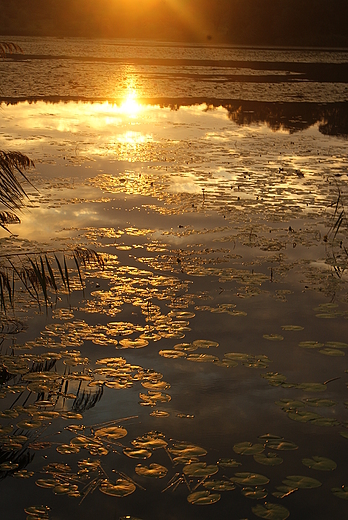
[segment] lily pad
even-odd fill
[[[302,459],[302,463],[309,468],[324,471],[331,471],[337,468],[337,464],[332,460],[324,457],[316,456],[311,457],[313,458],[306,458]]]
[[[183,471],[183,472],[186,476],[198,478],[196,477],[206,477],[211,476],[217,473],[218,471],[218,466],[216,465],[208,465],[204,462],[193,462],[195,463],[188,464],[184,466]]]
[[[283,459],[274,453],[263,454],[262,452],[262,454],[254,455],[254,460],[259,463],[263,465],[269,466],[273,466],[280,465],[283,461]]]
[[[99,488],[102,493],[113,496],[120,497],[124,497],[134,492],[136,488],[135,484],[125,479],[117,479],[114,485],[111,481],[104,481],[100,484]]]
[[[282,335],[276,334],[265,334],[264,333],[263,338],[271,341],[280,341],[284,340],[284,337]]]
[[[268,503],[264,505],[266,506],[258,505],[252,508],[252,512],[257,516],[264,519],[271,520],[286,520],[290,515],[289,510],[283,506],[275,504]]]
[[[231,481],[236,483],[239,484],[247,486],[263,486],[269,483],[269,478],[263,475],[249,472],[238,472],[240,473],[235,473],[235,477],[231,477]]]
[[[316,342],[318,341],[303,341],[298,344],[298,345],[303,348],[311,349],[320,348],[324,346],[324,343]]]
[[[161,478],[165,477],[168,471],[169,470],[165,467],[161,465],[154,463],[153,463],[148,466],[144,466],[140,464],[135,467],[135,471],[138,475],[148,477],[157,478]]]
[[[127,431],[124,427],[118,426],[110,426],[112,427],[107,427],[96,430],[94,436],[95,434],[96,439],[99,439],[103,441],[109,442],[113,442],[117,440],[126,436],[128,432]]]
[[[321,486],[322,484],[321,482],[313,478],[305,476],[298,475],[294,475],[292,476],[288,476],[283,482],[285,485],[303,489],[308,489],[317,488]]]
[[[256,487],[255,488],[251,487],[246,487],[241,490],[242,495],[246,497],[251,499],[258,500],[263,499],[267,497],[268,493],[264,488],[260,488]]]
[[[218,491],[220,492],[234,490],[235,486],[230,482],[226,480],[209,480],[205,482],[204,482],[203,486],[210,491]]]
[[[320,348],[319,353],[330,356],[335,357],[341,357],[345,356],[345,352],[336,348],[332,348],[326,347],[328,348],[321,349]]]
[[[295,443],[291,441],[287,441],[283,439],[279,439],[279,440],[275,439],[271,439],[267,442],[266,446],[271,449],[283,451],[296,450],[298,449],[298,447]]]
[[[233,450],[238,454],[245,455],[253,455],[262,453],[265,449],[263,445],[258,443],[254,444],[250,442],[241,442],[243,443],[238,443],[233,446]]]
[[[123,453],[127,456],[131,458],[144,460],[150,458],[152,454],[153,453],[149,450],[144,449],[140,449],[124,448]]]
[[[339,498],[346,500],[348,500],[348,487],[343,486],[340,488],[331,488],[332,493]]]
[[[285,325],[281,326],[282,329],[288,331],[299,331],[304,330],[304,327],[296,325]]]
[[[219,501],[221,497],[221,495],[217,493],[212,494],[208,491],[199,491],[192,493],[187,496],[187,500],[190,504],[197,505],[208,505],[213,504]]]

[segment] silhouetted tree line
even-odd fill
[[[130,37],[174,40],[224,42],[246,45],[263,45],[328,46],[343,47],[348,46],[348,0],[220,0],[216,2],[209,0],[100,0],[20,0],[0,0],[1,17],[0,22],[0,34],[5,35],[82,36],[97,37]]]

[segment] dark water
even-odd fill
[[[18,282],[15,310],[4,315],[1,351],[1,484],[3,518],[70,518],[207,519],[284,518],[325,520],[346,518],[347,412],[347,232],[346,209],[347,181],[347,53],[306,50],[258,50],[107,41],[35,39],[22,38],[23,53],[1,61],[1,94],[0,149],[18,149],[32,157],[37,168],[29,175],[38,192],[29,187],[30,201],[12,235],[2,232],[2,254],[46,252],[59,280],[53,252],[66,251],[72,293],[61,287],[47,310],[31,300]],[[83,268],[84,293],[70,251],[78,246],[91,248],[104,256],[104,268],[92,263]]]

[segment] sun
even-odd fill
[[[124,113],[125,114],[129,117],[136,117],[141,109],[141,105],[138,102],[136,93],[132,90],[127,96],[120,106],[120,112]]]

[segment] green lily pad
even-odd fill
[[[268,493],[264,488],[252,487],[246,487],[241,490],[242,495],[246,497],[251,499],[258,500],[263,499],[267,497]]]
[[[286,520],[290,515],[290,511],[283,506],[275,504],[268,503],[264,505],[266,506],[258,505],[252,508],[252,512],[257,516],[264,519],[271,520]]]
[[[278,440],[276,439],[272,439],[268,441],[266,447],[272,449],[276,450],[285,451],[297,450],[299,448],[298,447],[295,443],[291,441],[287,441],[283,439]]]
[[[316,456],[311,457],[313,458],[306,458],[302,459],[302,463],[309,468],[324,471],[331,471],[337,468],[337,464],[332,460],[324,457]]]
[[[274,497],[282,499],[288,496],[298,490],[298,488],[291,486],[290,486],[285,485],[276,487],[276,488],[277,491],[273,492],[272,494]]]
[[[328,399],[312,398],[308,398],[306,399],[303,400],[310,406],[315,407],[330,407],[336,405],[336,402]]]
[[[285,375],[275,372],[267,372],[269,373],[264,373],[260,376],[268,380],[269,384],[273,386],[279,386],[283,384],[287,379]]]
[[[286,411],[295,410],[297,409],[306,406],[304,405],[306,404],[299,400],[289,399],[279,399],[281,400],[275,402],[275,404],[281,407],[282,407],[282,409]]]
[[[329,341],[325,343],[325,346],[335,348],[348,348],[348,343],[336,341]]]
[[[313,412],[308,411],[304,410],[297,410],[295,411],[291,411],[287,413],[288,417],[293,420],[304,423],[309,422],[322,417],[320,415]]]
[[[216,465],[208,465],[204,462],[197,462],[185,465],[183,469],[183,473],[187,476],[192,477],[206,477],[211,476],[217,473],[218,471],[218,466]]]
[[[213,504],[219,501],[221,497],[221,495],[216,493],[213,494],[208,491],[199,491],[192,493],[187,496],[187,500],[190,504],[197,505],[208,505]]]
[[[316,342],[318,341],[303,341],[298,344],[298,345],[303,348],[311,349],[320,348],[324,346],[324,343]]]
[[[299,331],[304,330],[304,327],[296,325],[285,325],[281,326],[282,329],[288,331]]]
[[[328,347],[320,350],[319,349],[319,353],[330,356],[335,357],[340,357],[345,356],[345,352],[336,348],[330,348]]]
[[[238,472],[240,473],[235,473],[235,477],[231,477],[232,482],[243,485],[248,486],[263,486],[269,483],[269,479],[266,476],[254,473],[248,472]]]
[[[331,488],[332,493],[339,498],[346,500],[348,500],[348,488],[345,488],[345,486],[340,487],[342,488]]]
[[[322,484],[321,482],[313,478],[299,475],[295,475],[291,476],[288,476],[283,482],[285,485],[303,489],[308,489],[317,488],[321,486]]]
[[[262,454],[254,455],[254,460],[259,463],[263,465],[269,466],[273,466],[280,465],[283,461],[283,459],[274,453],[263,454],[262,452]]]
[[[242,464],[234,459],[222,458],[217,462],[218,465],[225,468],[232,467],[237,467],[242,465]]]
[[[276,334],[265,334],[264,333],[263,338],[271,341],[280,341],[284,340],[284,337],[282,335]]]
[[[312,392],[319,392],[326,391],[328,386],[322,383],[302,383],[297,385],[296,384],[296,388],[301,389],[305,391]]]
[[[262,444],[253,444],[250,442],[241,442],[243,443],[238,443],[233,446],[233,450],[238,454],[245,455],[252,455],[259,454],[263,452],[265,448]]]

